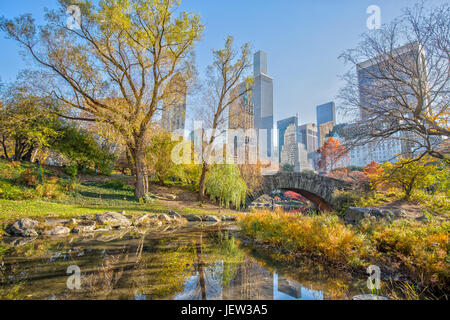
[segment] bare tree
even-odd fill
[[[427,154],[450,163],[450,158],[439,146],[442,141],[450,136],[449,117],[450,31],[450,8],[448,4],[427,10],[423,1],[410,8],[405,9],[403,15],[390,24],[370,33],[364,34],[357,48],[345,51],[340,57],[347,63],[351,65],[351,69],[343,77],[347,85],[341,90],[339,96],[345,111],[353,114],[357,120],[344,133],[347,147],[359,146],[387,139],[400,140],[403,147],[402,153],[414,161],[419,159]]]
[[[69,0],[59,0],[60,6],[57,11],[51,11],[46,14],[47,25],[38,28],[30,15],[24,15],[12,20],[1,18],[0,27],[11,39],[16,40],[37,63],[55,76],[55,85],[51,94],[62,102],[64,107],[58,114],[69,119],[100,122],[111,126],[122,139],[128,150],[132,164],[132,171],[135,176],[135,194],[137,198],[143,197],[148,191],[148,176],[145,161],[145,151],[146,137],[152,126],[153,115],[161,108],[165,86],[176,73],[180,72],[186,80],[192,72],[191,54],[194,44],[200,38],[203,28],[198,15],[183,12],[176,18],[175,13],[180,2],[176,0],[134,0],[126,1],[116,0],[100,1],[96,8],[91,1],[78,1],[76,5],[81,9],[81,20],[77,27],[67,23],[66,8],[73,3]]]
[[[210,167],[211,158],[213,154],[214,144],[219,136],[222,136],[225,132],[228,119],[228,109],[233,103],[244,96],[250,89],[252,81],[249,77],[245,78],[246,71],[251,67],[250,56],[250,46],[247,42],[238,50],[233,47],[233,37],[228,36],[225,42],[225,47],[220,50],[213,50],[214,63],[208,67],[207,74],[208,80],[205,88],[204,99],[205,105],[201,110],[201,116],[204,128],[209,129],[207,134],[206,130],[202,130],[202,150],[201,154],[202,170],[199,183],[199,198],[202,199],[205,195],[205,188],[206,176]],[[242,90],[238,92],[234,89],[242,85]]]

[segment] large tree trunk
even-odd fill
[[[23,161],[32,162],[32,156],[34,148],[33,147],[29,147],[25,152],[24,150],[24,156],[23,154],[22,159]]]
[[[198,197],[199,201],[203,201],[206,196],[206,191],[205,186],[206,180],[206,176],[209,169],[208,164],[204,163],[203,162],[202,169],[202,170],[199,183],[199,192]]]
[[[136,172],[135,194],[137,199],[139,199],[149,192],[148,179],[148,174],[143,153],[142,155],[138,154],[137,157],[135,161],[136,167]]]
[[[135,169],[133,158],[131,154],[130,150],[127,146],[126,151],[126,156],[127,160],[131,173],[132,176],[136,178]]]
[[[146,164],[145,159],[145,152],[143,146],[139,146],[131,151],[134,163],[133,169],[135,178],[135,195],[137,199],[139,199],[149,192],[149,188],[148,173]]]
[[[5,156],[7,160],[9,160],[8,149],[6,145],[6,141],[5,143],[6,140],[4,136],[2,139],[2,145],[4,153]]]

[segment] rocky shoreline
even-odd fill
[[[80,215],[70,219],[60,219],[56,216],[52,216],[43,221],[34,220],[29,218],[23,218],[18,220],[9,226],[6,230],[11,237],[36,238],[40,236],[44,236],[48,237],[55,236],[64,236],[72,233],[77,234],[103,232],[107,232],[120,229],[133,228],[157,228],[165,226],[182,225],[191,222],[201,223],[202,222],[215,223],[236,221],[237,217],[233,216],[223,216],[219,217],[212,215],[200,216],[202,215],[181,215],[176,212],[171,211],[166,214],[152,215],[146,213],[142,215],[128,215],[124,211],[120,212],[107,212],[103,214],[91,215]]]

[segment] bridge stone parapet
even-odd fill
[[[273,175],[264,176],[262,184],[260,188],[247,198],[247,205],[259,197],[264,194],[271,194],[273,190],[292,191],[300,194],[312,202],[323,211],[332,211],[333,197],[336,190],[350,190],[354,189],[355,185],[349,182],[328,177],[309,172],[296,173],[290,172],[281,172]]]

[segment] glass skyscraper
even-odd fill
[[[278,140],[279,158],[280,164],[281,162],[281,153],[284,142],[285,133],[288,127],[292,124],[294,124],[298,132],[298,119],[296,116],[288,118],[278,121],[277,120]]]
[[[254,83],[252,89],[251,98],[254,109],[254,125],[255,129],[263,129],[267,130],[267,156],[271,157],[272,153],[272,138],[274,118],[273,115],[273,79],[267,75],[267,54],[261,50],[254,54]]]
[[[274,117],[273,116],[273,79],[267,75],[267,54],[261,50],[254,54],[254,81],[249,96],[244,95],[240,101],[236,101],[229,109],[229,121],[228,125],[230,129],[243,129],[254,128],[257,130],[261,129],[266,130],[266,134],[259,136],[260,145],[263,145],[261,141],[267,140],[267,151],[264,155],[261,151],[261,155],[265,157],[272,157]],[[241,92],[245,90],[245,84],[241,83],[235,90]]]
[[[325,140],[325,136],[331,131],[336,123],[335,106],[335,102],[328,102],[330,103],[323,104],[316,107],[317,124],[318,140],[318,147],[321,147]],[[322,126],[322,131],[321,129]]]

